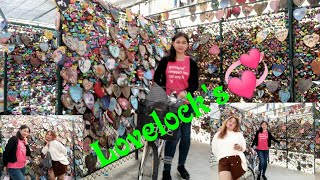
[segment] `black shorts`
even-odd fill
[[[52,167],[55,177],[61,176],[62,175],[66,173],[68,169],[68,166],[66,165],[61,164],[59,161],[52,161]]]

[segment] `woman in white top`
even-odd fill
[[[51,156],[52,162],[52,168],[49,169],[49,179],[51,180],[55,180],[56,177],[58,177],[58,180],[64,180],[65,176],[65,172],[66,173],[68,168],[69,162],[67,158],[67,150],[65,146],[60,142],[56,140],[56,134],[53,130],[49,130],[46,135],[46,146],[42,149],[42,153],[46,155],[49,150]]]
[[[242,133],[240,131],[240,125],[238,117],[231,116],[224,121],[222,126],[220,130],[214,136],[212,143],[212,150],[214,154],[217,158],[219,163],[218,165],[219,179],[222,180],[235,180],[239,179],[244,174],[247,169],[245,157],[243,153],[246,148],[246,143]]]

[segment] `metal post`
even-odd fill
[[[57,106],[56,106],[58,110],[57,109],[56,114],[61,115],[63,114],[63,109],[61,100],[62,92],[62,79],[60,73],[60,72],[62,69],[62,65],[59,65],[58,63],[57,68],[56,74],[57,78],[57,86],[58,90],[57,95]],[[60,18],[60,25],[58,33],[58,43],[57,41],[58,46],[62,45],[63,41],[62,43],[62,25],[63,23]]]
[[[288,18],[289,36],[289,52],[290,66],[290,73],[292,81],[291,82],[291,99],[292,101],[290,102],[295,102],[295,97],[294,84],[295,86],[294,80],[295,82],[294,71],[293,61],[294,51],[294,42],[293,27],[292,22],[293,24],[293,5],[292,0],[288,0],[287,2],[288,6]]]
[[[220,85],[224,86],[222,85],[224,84],[223,82],[224,78],[222,77],[224,76],[223,69],[223,49],[220,45],[220,56],[219,54],[220,58],[219,70],[220,82],[221,80]],[[220,41],[222,44],[223,40],[223,24],[224,18],[223,18],[219,21],[220,35],[219,33],[220,37]]]
[[[7,99],[7,92],[8,88],[7,87],[8,82],[7,75],[7,63],[8,59],[7,61],[8,56],[6,51],[4,54],[4,75],[3,73],[4,79],[4,114],[6,115],[8,114],[7,110],[8,112],[7,104],[8,106]],[[7,31],[6,29],[5,31]]]

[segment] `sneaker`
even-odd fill
[[[170,171],[166,170],[163,171],[162,180],[172,180],[171,176]]]
[[[267,177],[264,175],[262,175],[262,178],[265,180],[267,180]]]
[[[179,165],[177,169],[178,169],[178,173],[180,176],[182,180],[189,180],[190,178],[190,176],[188,172],[185,168],[184,165]]]

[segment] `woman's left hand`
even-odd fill
[[[182,99],[186,97],[187,93],[185,90],[183,91],[182,91],[178,94],[178,98],[181,98]]]
[[[235,143],[234,148],[235,150],[242,151],[242,147],[240,145],[236,144]]]

